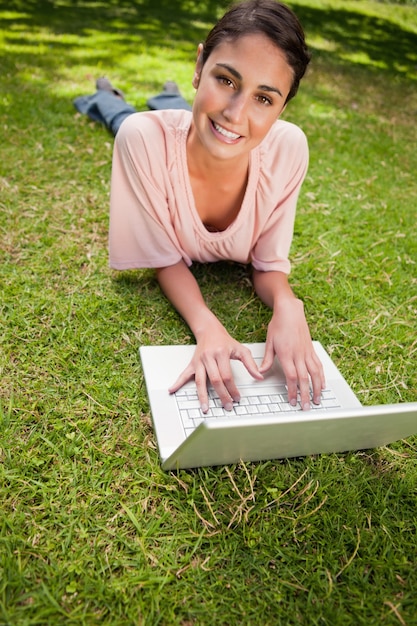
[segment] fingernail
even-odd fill
[[[304,408],[302,409],[307,411],[311,409],[311,407],[310,403],[304,403],[303,407]]]
[[[227,411],[232,411],[233,407],[233,404],[229,402],[228,402],[224,405],[224,409]]]
[[[296,406],[297,404],[297,400],[293,398],[293,399],[290,400],[290,405],[292,406]]]
[[[202,405],[201,403],[201,410],[203,413],[207,413],[208,409],[209,408],[207,404],[203,403]]]

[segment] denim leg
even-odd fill
[[[173,109],[179,109],[192,110],[192,108],[188,102],[179,94],[166,92],[161,92],[161,93],[147,100],[147,105],[150,109],[154,110]]]
[[[120,125],[125,118],[137,111],[134,107],[128,104],[121,98],[106,90],[98,90],[95,94],[88,96],[82,96],[75,99],[73,103],[76,109],[81,113],[85,114],[93,120],[103,124],[115,135]]]

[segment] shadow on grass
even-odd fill
[[[138,50],[163,46],[171,46],[173,55],[177,54],[176,47],[191,46],[193,51],[196,45],[206,34],[208,29],[229,3],[225,0],[206,0],[200,3],[193,0],[112,0],[106,3],[97,1],[13,0],[7,2],[0,0],[0,26],[4,31],[9,63],[22,59],[28,63],[40,64],[54,76],[59,75],[59,67],[77,64],[77,49],[82,49],[84,37],[91,35],[91,30],[109,34],[119,49],[132,47],[132,41],[138,42]],[[296,5],[294,9],[302,21],[308,38],[315,42],[311,46],[320,56],[342,65],[359,66],[397,76],[405,76],[417,81],[417,34],[383,18],[365,15],[358,10],[319,8]],[[106,62],[111,51],[102,46],[100,50],[89,50],[89,61]],[[51,42],[49,37],[50,32],[56,36],[75,35],[79,40],[70,39],[66,42]],[[36,39],[31,42],[27,32],[36,33]],[[31,50],[24,52],[29,45]]]
[[[306,31],[308,37],[319,38],[323,43],[323,48],[328,47],[328,51],[319,50],[320,56],[329,57],[340,65],[365,66],[368,70],[388,73],[397,76],[401,76],[417,80],[417,34],[383,18],[372,16],[346,9],[317,9],[305,6],[297,6],[296,11]]]
[[[251,278],[252,272],[250,266],[229,262],[218,262],[209,264],[195,263],[190,268],[203,291],[207,291],[207,297],[213,299],[224,299],[224,294],[230,294],[240,292],[244,298],[249,299],[253,296],[253,290]],[[138,271],[134,270],[115,273],[112,282],[113,287],[118,293],[136,295],[139,291],[143,293],[144,289],[154,297],[158,297],[161,292],[154,270],[148,269]]]
[[[218,262],[209,264],[193,263],[191,269],[201,289],[204,298],[210,308],[222,319],[239,319],[239,325],[233,331],[241,341],[249,341],[248,336],[253,341],[259,341],[264,340],[266,326],[270,318],[270,310],[256,297],[251,280],[252,271],[250,267],[242,264],[229,262]],[[172,326],[176,327],[179,333],[184,333],[188,336],[189,331],[181,318],[172,308],[161,291],[154,272],[146,269],[138,271],[132,270],[114,274],[112,281],[112,288],[120,297],[134,308],[152,310],[152,319],[170,317]]]

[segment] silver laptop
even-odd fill
[[[417,433],[417,402],[376,406],[362,406],[355,394],[320,343],[314,341],[314,348],[324,367],[326,382],[320,405],[308,411],[288,405],[284,375],[277,360],[261,382],[254,380],[239,361],[231,361],[235,379],[241,394],[241,401],[235,404],[232,411],[225,411],[213,389],[209,389],[209,410],[207,414],[201,413],[194,382],[188,383],[175,394],[168,394],[168,389],[191,360],[195,345],[161,346],[141,346],[140,353],[152,417],[163,468],[167,470],[226,464],[247,461],[274,459],[379,447]],[[246,344],[258,365],[262,362],[265,343]]]

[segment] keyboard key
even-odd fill
[[[323,398],[322,401],[322,406],[325,408],[337,408],[341,406],[335,397],[332,398]]]
[[[269,404],[271,400],[270,401],[270,397],[267,395],[262,395],[264,396],[259,396],[259,400],[260,404],[264,405],[265,404]]]
[[[284,401],[287,401],[287,397],[284,398],[283,395],[279,394],[272,394],[269,396],[271,403],[275,403],[277,404]]]
[[[225,410],[221,407],[212,407],[214,408],[210,409],[210,412],[213,417],[220,417],[224,415],[225,414]]]
[[[194,421],[188,417],[188,415],[186,411],[180,411],[181,418],[183,426],[185,429],[190,428],[194,429]]]
[[[183,409],[198,409],[200,408],[200,404],[197,398],[196,400],[193,399],[182,399],[177,402],[177,403],[180,410]]]
[[[281,411],[286,412],[293,412],[301,410],[301,406],[299,402],[298,401],[296,406],[294,406],[292,405],[287,402],[282,402],[284,403],[280,403],[280,405]]]
[[[262,414],[268,413],[270,412],[269,407],[267,404],[261,404],[257,407],[259,412],[260,413],[264,413]]]
[[[275,402],[268,405],[270,413],[277,413],[281,411],[280,406],[277,402]]]

